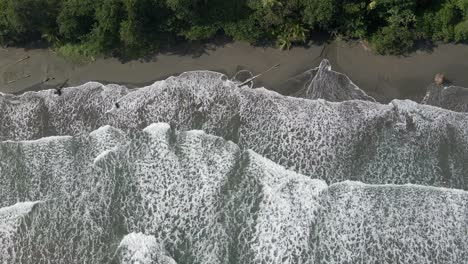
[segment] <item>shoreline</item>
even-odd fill
[[[245,69],[257,74],[280,62],[281,66],[265,74],[255,81],[254,87],[264,87],[287,95],[295,92],[288,81],[317,66],[324,57],[330,61],[333,70],[346,74],[355,84],[379,102],[386,103],[394,99],[409,99],[419,102],[424,97],[427,86],[432,82],[434,74],[443,72],[454,85],[466,87],[468,82],[468,45],[454,44],[440,44],[432,50],[419,50],[407,56],[387,56],[377,55],[355,42],[342,42],[334,41],[327,44],[312,44],[307,47],[295,47],[290,50],[282,51],[274,47],[257,47],[241,42],[202,44],[175,48],[171,51],[159,53],[149,58],[122,62],[115,58],[101,58],[89,63],[81,64],[64,59],[48,49],[37,49],[27,50],[19,48],[10,48],[6,50],[0,50],[0,92],[19,94],[28,91],[48,89],[61,85],[67,80],[66,86],[76,86],[91,81],[95,81],[107,84],[112,83],[124,85],[130,88],[141,87],[183,72],[197,70],[210,70],[223,73],[230,77],[240,70]]]

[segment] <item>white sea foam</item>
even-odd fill
[[[251,150],[243,151],[232,142],[197,131],[180,132],[171,129],[168,124],[154,124],[97,154],[93,138],[103,133],[121,139],[121,134],[109,126],[89,134],[72,137],[70,146],[59,140],[43,145],[36,141],[15,144],[4,142],[0,144],[0,154],[4,157],[14,149],[21,148],[35,149],[24,158],[22,152],[16,153],[15,159],[0,159],[2,163],[1,182],[11,182],[9,192],[0,192],[0,201],[25,200],[24,192],[36,199],[45,199],[52,201],[30,216],[28,228],[18,237],[17,244],[20,249],[15,255],[24,263],[30,263],[25,257],[37,251],[47,257],[47,261],[74,263],[80,262],[103,263],[111,257],[123,263],[131,263],[135,260],[146,261],[153,258],[182,263],[275,263],[358,262],[361,257],[378,260],[384,256],[388,261],[416,259],[416,263],[439,261],[447,263],[463,263],[466,259],[468,221],[467,217],[468,197],[466,191],[416,185],[373,185],[347,181],[330,185],[312,175],[301,175],[276,164]],[[67,148],[84,156],[55,155],[58,145],[65,154]],[[28,168],[18,178],[18,160]],[[74,160],[67,167],[67,173],[60,172],[67,160]],[[68,254],[77,248],[83,254]],[[115,248],[112,241],[120,241],[120,246]],[[430,251],[428,242],[435,248]],[[48,171],[41,170],[47,164]],[[34,160],[35,166],[27,165]]]
[[[233,83],[223,79],[223,74],[206,71],[184,73],[177,77],[172,77],[141,89],[131,91],[121,86],[108,87],[94,83],[67,90],[59,97],[44,92],[34,93],[18,98],[10,96],[0,97],[0,111],[4,119],[0,126],[0,139],[28,139],[51,135],[71,135],[89,132],[105,124],[109,124],[120,129],[127,134],[131,134],[157,122],[169,122],[174,129],[185,130],[198,129],[233,141],[243,149],[250,149],[292,170],[308,175],[314,175],[331,183],[352,179],[370,183],[392,183],[399,184],[410,183],[467,189],[462,178],[468,173],[466,165],[468,152],[468,115],[430,106],[420,105],[410,101],[395,100],[388,105],[358,100],[347,100],[343,102],[333,102],[286,97],[265,89],[255,89],[237,88]],[[117,100],[121,104],[118,108],[106,113]],[[19,105],[8,106],[12,100],[21,100]],[[336,73],[325,73],[335,78]],[[28,110],[17,108],[24,105]]]
[[[441,87],[440,85],[430,84],[427,89],[426,95],[423,100],[422,103],[448,109],[459,112],[468,112],[468,88],[450,85]]]
[[[468,115],[408,101],[395,100],[389,105],[355,99],[356,95],[366,97],[347,77],[332,71],[325,63],[311,84],[313,97],[335,98],[338,102],[287,97],[265,89],[239,88],[222,74],[206,71],[185,73],[137,90],[129,90],[122,86],[91,83],[78,87],[64,89],[61,97],[47,91],[14,96],[0,94],[0,208],[19,202],[42,200],[50,201],[28,216],[28,225],[16,236],[14,256],[22,263],[106,263],[118,252],[117,260],[126,263],[136,260],[147,261],[153,257],[185,263],[325,263],[372,261],[427,263],[431,262],[468,263],[467,193],[449,188],[466,189],[468,146]],[[330,86],[344,91],[327,90],[323,85],[326,79],[336,83]]]
[[[30,213],[34,206],[43,202],[37,201],[33,202],[22,202],[14,204],[15,205],[0,208],[0,263],[14,263],[17,259],[15,250],[17,246],[15,243],[19,235],[21,226],[25,224],[24,220],[26,216]]]
[[[369,185],[353,182],[344,182],[331,185],[321,201],[325,208],[320,218],[320,228],[317,233],[320,239],[316,253],[320,258],[322,263],[341,263],[346,262],[355,263],[363,260],[367,262],[394,263],[465,263],[468,259],[467,253],[468,245],[468,216],[467,212],[468,200],[467,192],[459,190],[410,185]]]
[[[128,264],[132,263],[145,264],[151,264],[155,263],[160,264],[176,264],[176,262],[171,258],[165,255],[165,251],[164,249],[154,236],[150,236],[139,233],[130,233],[123,238],[117,250],[116,254],[115,259],[117,263]]]

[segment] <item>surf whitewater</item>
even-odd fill
[[[464,103],[454,102],[453,92],[445,105],[452,110],[405,100],[395,100],[388,104],[380,104],[356,86],[347,76],[333,71],[326,60],[320,66],[304,74],[299,88],[290,98],[262,88],[240,87],[223,74],[206,71],[188,72],[132,91],[122,86],[90,83],[77,87],[64,88],[59,97],[51,90],[25,93],[19,96],[0,94],[0,263],[404,263],[468,263],[468,172],[468,117]],[[444,94],[431,85],[425,103],[440,102]],[[442,91],[466,91],[458,87],[442,87]]]

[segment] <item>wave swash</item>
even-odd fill
[[[434,104],[434,86],[425,101],[426,105],[406,100],[395,100],[388,104],[380,104],[361,90],[345,75],[333,71],[325,59],[318,68],[311,70],[308,81],[292,98],[261,88],[238,87],[236,82],[219,73],[206,71],[189,72],[134,90],[117,85],[104,85],[93,82],[77,87],[63,88],[61,96],[54,95],[53,90],[26,93],[18,96],[0,93],[0,263],[362,263],[468,263],[468,116],[465,104],[449,99],[452,107]],[[445,92],[437,92],[438,103]]]

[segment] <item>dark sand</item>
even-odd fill
[[[468,45],[443,44],[439,45],[430,51],[419,50],[405,57],[399,56],[386,56],[376,55],[363,49],[361,45],[338,44],[336,47],[336,56],[332,62],[336,71],[339,71],[349,76],[353,82],[370,95],[375,97],[378,101],[387,102],[393,99],[410,99],[420,102],[424,96],[428,85],[433,82],[436,73],[444,73],[450,83],[457,86],[468,87]]]
[[[442,44],[430,51],[418,51],[406,57],[394,56],[380,56],[366,50],[358,43],[333,42],[329,44],[311,45],[307,48],[297,47],[285,52],[273,47],[254,47],[241,41],[226,44],[213,44],[175,49],[171,52],[164,52],[147,59],[122,62],[115,58],[99,59],[93,62],[81,64],[71,62],[46,49],[27,50],[15,48],[0,49],[0,92],[13,93],[50,88],[60,85],[67,80],[66,86],[79,85],[89,81],[124,84],[130,87],[137,87],[187,71],[196,70],[211,70],[226,73],[230,78],[241,69],[246,69],[256,74],[278,63],[280,67],[264,75],[255,82],[255,87],[262,86],[288,95],[295,87],[288,87],[287,80],[317,66],[322,58],[328,58],[334,70],[347,74],[354,83],[381,102],[387,102],[394,98],[420,101],[424,95],[428,84],[432,82],[434,74],[442,71],[455,85],[468,86],[468,45]]]

